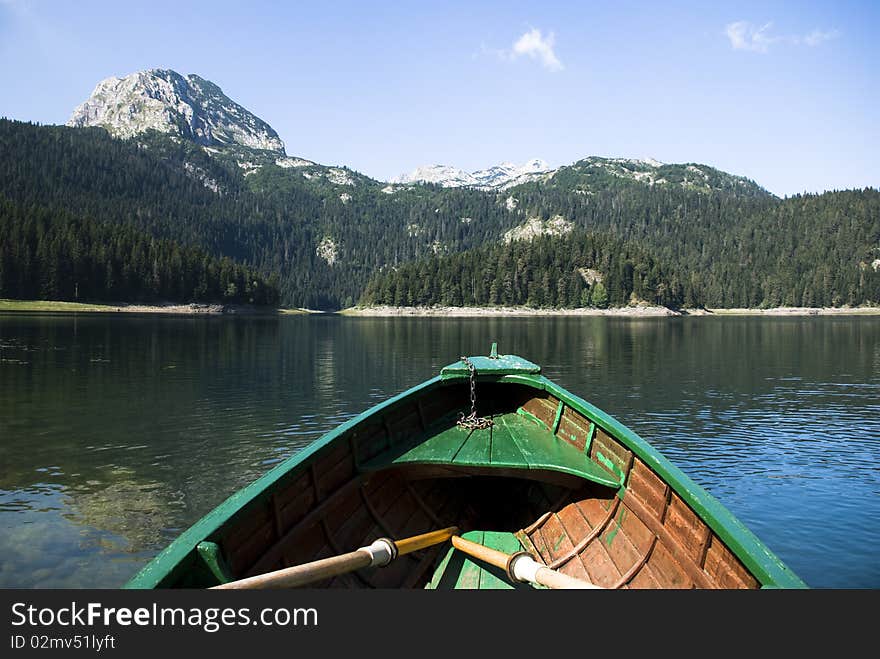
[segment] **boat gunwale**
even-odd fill
[[[761,583],[763,588],[808,588],[807,584],[801,579],[740,520],[716,498],[668,459],[661,451],[613,416],[571,392],[545,376],[526,376],[512,375],[503,379],[539,386],[582,414],[608,432],[636,455],[662,479],[684,502],[688,504]],[[623,498],[626,488],[623,484],[617,494]]]
[[[252,482],[230,495],[189,527],[137,572],[122,588],[143,589],[155,588],[170,575],[195,551],[198,543],[206,540],[223,527],[228,521],[251,505],[256,505],[272,494],[277,483],[283,478],[295,476],[335,442],[342,435],[383,410],[393,406],[416,394],[449,381],[438,375],[377,404],[330,430],[311,444],[298,451]]]
[[[541,374],[478,375],[478,380],[526,385],[540,391],[547,391],[607,431],[655,471],[682,500],[693,508],[698,515],[748,569],[764,588],[809,588],[767,546],[710,493],[695,482],[652,445],[614,417]],[[157,587],[194,558],[198,543],[209,539],[236,515],[270,496],[282,478],[295,476],[345,433],[378,414],[430,389],[468,379],[467,374],[447,374],[435,376],[371,407],[332,429],[314,442],[291,456],[257,479],[232,494],[188,528],[138,571],[122,588],[145,589]],[[617,495],[622,498],[626,489],[622,484]]]

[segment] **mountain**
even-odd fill
[[[482,170],[469,172],[447,165],[428,165],[419,167],[409,173],[391,179],[390,183],[399,185],[422,183],[435,184],[445,187],[467,187],[488,191],[501,191],[530,183],[538,183],[553,187],[566,187],[569,191],[581,194],[588,194],[624,183],[633,183],[650,187],[676,186],[704,192],[728,191],[749,196],[771,195],[768,191],[747,178],[730,174],[706,165],[694,163],[666,164],[653,159],[613,158],[591,156],[566,166],[552,168],[543,160],[533,159],[520,166],[507,162]]]
[[[204,147],[221,148],[236,145],[250,149],[270,151],[282,157],[286,155],[284,145],[275,130],[264,121],[227,97],[217,85],[196,75],[183,76],[172,70],[152,69],[121,77],[110,77],[100,82],[87,100],[75,109],[66,125],[73,127],[101,126],[116,137],[127,138],[139,135],[151,129],[190,140]]]
[[[210,258],[228,258],[278,284],[282,305],[332,310],[355,304],[374,275],[406,269],[405,265],[495,245],[542,270],[539,280],[558,275],[587,265],[531,259],[531,252],[585,232],[604,233],[644,251],[662,267],[665,280],[687,306],[727,307],[880,302],[880,193],[873,189],[778,199],[753,181],[698,163],[666,164],[655,161],[592,156],[553,170],[540,160],[518,165],[507,163],[474,172],[435,172],[435,184],[381,182],[345,167],[324,165],[290,154],[270,126],[224,95],[219,87],[196,76],[154,70],[104,82],[71,119],[72,126],[44,126],[0,119],[0,199],[30,216],[32,208],[89,219],[97,232],[113,236],[117,225],[141,236],[199,250]],[[70,221],[63,230],[74,259],[85,224]],[[564,298],[558,293],[539,297],[551,305]],[[445,286],[471,286],[475,283],[450,279]],[[600,275],[626,282],[630,277],[608,272]],[[0,262],[0,290],[8,272]],[[0,218],[0,247],[6,221]],[[141,256],[132,271],[142,271]],[[64,260],[63,249],[52,256]]]
[[[592,156],[555,170],[546,182],[549,187],[559,187],[578,194],[589,194],[626,184],[636,184],[660,189],[674,187],[705,193],[725,192],[748,197],[768,197],[772,194],[752,180],[725,172],[704,164],[692,163],[668,164],[651,159],[609,158]]]
[[[100,82],[87,100],[75,109],[67,123],[70,127],[102,127],[115,137],[123,139],[142,136],[150,130],[192,143],[209,155],[234,164],[244,177],[252,176],[264,168],[285,170],[281,177],[276,174],[268,178],[303,178],[317,186],[344,187],[339,194],[350,197],[344,188],[358,183],[382,187],[379,182],[345,168],[322,165],[301,157],[288,157],[282,140],[270,125],[225,95],[219,86],[194,74],[184,76],[172,70],[152,69],[120,77],[110,77]],[[566,187],[572,192],[584,194],[625,182],[651,186],[677,186],[708,192],[724,190],[749,195],[769,194],[752,181],[700,164],[666,164],[650,159],[604,158],[593,156],[555,169],[543,160],[533,159],[519,165],[507,162],[471,172],[446,165],[428,165],[392,179],[385,188],[386,193],[394,192],[399,186],[426,183],[449,188],[469,188],[485,191],[504,191],[524,184],[537,183]]]
[[[534,180],[538,180],[552,174],[552,169],[544,160],[532,159],[520,166],[506,162],[481,170],[470,172],[446,165],[430,165],[419,167],[409,173],[392,178],[388,183],[401,184],[426,183],[441,185],[443,187],[469,187],[482,190],[503,190],[509,187]]]

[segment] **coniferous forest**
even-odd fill
[[[212,302],[264,306],[278,304],[277,277],[267,278],[226,257],[212,257],[193,247],[182,247],[173,241],[151,238],[127,225],[103,225],[71,215],[65,211],[34,207],[22,208],[0,200],[0,223],[4,233],[0,245],[0,297],[65,301],[154,302]]]
[[[127,140],[113,139],[104,129],[43,126],[0,118],[0,297],[129,301],[236,301],[333,310],[363,302],[397,304],[524,304],[542,307],[626,304],[635,299],[674,306],[711,307],[830,306],[880,304],[880,191],[872,188],[777,198],[755,185],[731,184],[732,177],[714,169],[712,189],[698,189],[683,183],[653,185],[568,167],[549,179],[494,192],[416,184],[394,188],[346,169],[342,184],[318,164],[307,170],[281,168],[270,159],[247,175],[236,160],[211,155],[187,140],[149,133]],[[574,230],[564,238],[504,243],[504,233],[536,218],[545,221],[560,215]],[[674,166],[666,176],[671,180],[687,168]]]
[[[578,232],[564,237],[541,236],[530,242],[517,241],[507,244],[487,246],[444,257],[435,257],[390,269],[373,278],[366,287],[361,303],[365,305],[419,306],[432,305],[455,306],[525,306],[542,308],[613,307],[642,302],[676,308],[683,302],[681,284],[666,274],[658,263],[642,249],[619,240],[610,235]]]

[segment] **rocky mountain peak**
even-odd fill
[[[446,165],[430,165],[419,167],[408,174],[404,174],[392,179],[390,183],[433,183],[448,187],[472,187],[485,190],[504,189],[531,180],[537,175],[543,175],[553,171],[545,161],[538,159],[532,159],[521,165],[505,162],[483,169],[471,172]]]
[[[113,136],[129,138],[151,129],[189,139],[203,146],[220,147],[235,145],[285,155],[284,144],[274,129],[223,93],[219,86],[194,74],[183,76],[173,70],[153,69],[134,73],[123,77],[111,77],[99,82],[89,98],[75,109],[66,125],[75,127],[99,126],[108,130]]]

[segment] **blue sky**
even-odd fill
[[[344,165],[383,180],[427,163],[451,164],[471,171],[503,161],[521,162],[537,156],[558,167],[589,155],[654,158],[666,162],[700,162],[751,178],[779,196],[880,185],[880,2],[382,2],[123,2],[47,0],[0,0],[0,116],[49,124],[65,123],[74,107],[86,99],[100,79],[150,68],[171,68],[183,74],[196,73],[218,84],[229,96],[274,126],[291,154],[327,164]]]

